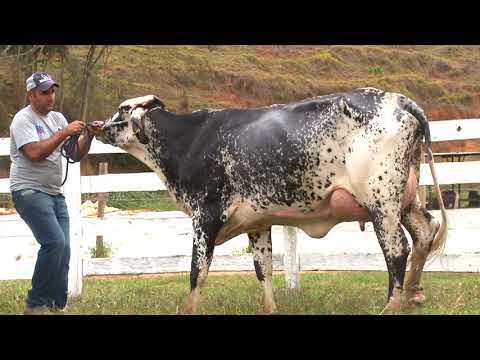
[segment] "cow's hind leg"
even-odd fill
[[[196,314],[198,305],[200,298],[200,291],[206,280],[213,256],[215,244],[215,240],[219,230],[220,224],[216,222],[209,222],[202,225],[195,219],[192,219],[194,235],[192,254],[190,278],[190,283],[191,289],[184,312],[187,314]]]
[[[372,221],[379,243],[384,254],[389,275],[388,296],[388,301],[384,311],[388,309],[394,312],[400,311],[401,303],[401,295],[403,287],[407,261],[410,250],[406,237],[400,223],[400,210],[393,202],[390,209],[384,202],[383,206],[374,207],[370,209]]]
[[[361,202],[367,208],[380,246],[384,255],[389,277],[387,304],[382,313],[387,309],[393,312],[399,312],[401,307],[401,297],[405,275],[407,262],[410,251],[409,245],[406,237],[404,231],[401,226],[401,210],[402,204],[401,199],[403,198],[408,177],[408,171],[401,172],[402,168],[398,167],[393,169],[385,168],[380,168],[378,173],[372,175],[369,180],[367,188],[360,192],[358,198],[366,195],[367,200]],[[388,163],[386,159],[384,163]]]
[[[396,312],[400,311],[401,305],[401,292],[402,294],[408,256],[410,252],[408,241],[401,226],[401,200],[404,190],[406,181],[402,182],[401,179],[402,174],[395,174],[387,180],[385,174],[376,177],[379,183],[370,182],[370,187],[367,191],[369,200],[365,204],[370,214],[370,219],[372,223],[380,246],[384,255],[389,276],[387,304],[382,313],[387,309]],[[383,186],[383,182],[389,183],[389,187]]]
[[[272,282],[272,252],[271,231],[271,227],[268,230],[260,232],[254,232],[248,233],[250,243],[253,253],[253,258],[256,274],[258,279],[262,285],[264,293],[263,298],[264,308],[264,312],[268,314],[275,313],[277,310],[274,298]]]
[[[408,274],[404,284],[406,292],[406,298],[409,304],[421,304],[426,300],[420,283],[424,266],[430,251],[431,246],[436,234],[440,227],[440,223],[422,206],[418,198],[402,213],[402,223],[410,234],[413,242],[413,251],[409,262],[410,266]]]

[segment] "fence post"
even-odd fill
[[[64,186],[64,191],[70,219],[70,247],[71,251],[69,275],[69,282],[68,286],[70,297],[75,298],[79,297],[82,293],[82,280],[83,275],[82,262],[82,237],[83,235],[81,219],[81,181],[80,162],[69,164],[68,173],[68,177]],[[65,161],[63,163],[65,166]]]
[[[426,208],[426,192],[427,186],[419,186],[419,187],[418,191],[422,207],[425,208]],[[425,153],[422,147],[421,154],[421,158],[420,163],[425,163]],[[418,181],[421,179],[417,179]]]
[[[101,221],[104,217],[104,212],[108,195],[108,193],[99,193],[97,196],[97,218]],[[95,257],[106,257],[106,252],[103,240],[103,234],[97,232],[96,237],[96,248]],[[108,162],[103,162],[99,164],[99,175],[104,175],[108,173]]]
[[[297,242],[297,238],[296,227],[285,226],[283,227],[284,239],[284,246],[285,250],[284,259],[286,286],[287,288],[292,289],[299,288],[299,263],[296,248]]]

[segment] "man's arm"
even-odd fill
[[[90,149],[92,140],[93,140],[94,136],[94,134],[89,131],[87,127],[80,137],[79,136],[78,147],[78,152],[76,158],[71,159],[75,161],[80,161],[83,157],[87,155]]]
[[[81,133],[85,127],[85,123],[78,121],[74,121],[64,128],[59,130],[53,135],[49,138],[44,140],[33,142],[26,144],[20,148],[28,159],[32,161],[39,161],[43,160],[49,156],[67,137],[72,135]]]

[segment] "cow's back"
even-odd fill
[[[256,220],[259,227],[269,223],[286,224],[304,224],[304,228],[313,227],[310,234],[322,236],[339,220],[353,220],[354,216],[331,220],[333,214],[330,205],[331,195],[337,190],[343,189],[360,203],[368,200],[368,188],[373,185],[385,188],[389,181],[388,176],[392,167],[408,166],[410,150],[418,140],[419,122],[398,106],[398,95],[373,89],[362,89],[349,93],[344,93],[315,98],[296,103],[265,108],[247,110],[249,121],[242,124],[241,113],[236,113],[240,118],[231,117],[227,122],[229,131],[225,131],[218,149],[229,186],[230,210],[225,211],[227,218],[235,212],[237,219],[234,223]],[[229,121],[237,123],[236,127],[230,126]]]

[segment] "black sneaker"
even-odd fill
[[[64,315],[65,313],[65,307],[62,308],[54,306],[53,307],[49,309],[52,314],[57,315]]]

